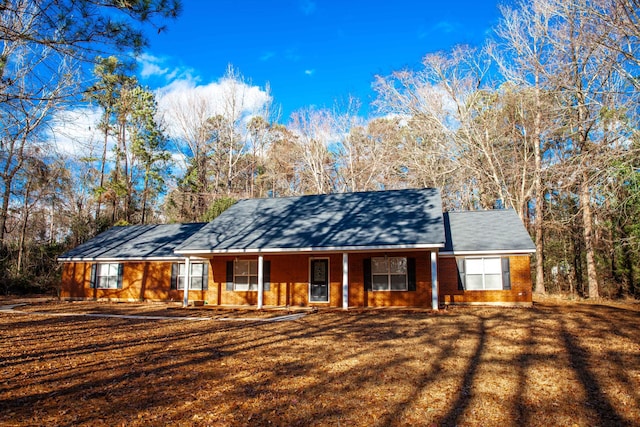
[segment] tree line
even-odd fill
[[[537,248],[533,270],[536,292],[564,292],[593,298],[639,296],[640,226],[640,188],[638,146],[638,67],[639,5],[637,0],[532,0],[501,8],[501,19],[483,47],[458,46],[449,51],[426,54],[419,68],[402,70],[376,77],[372,118],[362,118],[360,101],[353,98],[334,108],[296,110],[283,124],[268,87],[260,110],[244,108],[252,94],[243,76],[230,66],[222,80],[224,90],[215,99],[201,91],[173,99],[141,86],[121,55],[109,49],[108,26],[86,34],[106,35],[94,43],[50,51],[45,37],[20,40],[22,49],[5,41],[6,58],[2,72],[1,118],[4,125],[0,163],[3,197],[0,212],[0,237],[5,289],[17,282],[51,283],[55,255],[113,225],[203,221],[212,219],[237,199],[415,187],[438,187],[447,210],[513,208],[529,229]],[[100,138],[87,157],[55,153],[45,131],[54,110],[86,104],[98,109]],[[135,49],[145,45],[139,25],[178,16],[179,3],[156,2],[111,3],[125,12],[130,31],[138,35],[126,48]],[[3,29],[17,24],[16,14],[24,10],[37,21],[39,7],[46,13],[66,2],[50,1],[37,6],[28,1],[11,0],[2,12]],[[28,59],[35,47],[55,57],[59,73],[50,74],[51,88],[43,86],[42,71]],[[82,5],[107,20],[104,2],[68,2]],[[70,34],[82,35],[83,27],[71,27]],[[88,72],[92,77],[89,85],[79,83]],[[34,31],[45,31],[34,23]]]

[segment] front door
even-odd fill
[[[312,259],[310,266],[310,302],[329,302],[329,290],[328,259]]]

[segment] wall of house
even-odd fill
[[[335,307],[342,306],[342,255],[330,254],[332,255],[312,257],[308,255],[273,255],[265,256],[264,260],[270,262],[270,289],[263,294],[263,304],[279,306],[302,306]],[[211,261],[212,281],[210,288],[208,303],[222,305],[256,305],[258,296],[257,291],[235,291],[226,289],[226,266],[228,261],[233,261],[235,257],[217,256]],[[313,258],[329,260],[329,303],[309,303],[309,274],[310,262]],[[239,260],[255,260],[256,256],[240,256]]]
[[[378,256],[384,256],[384,253],[363,253],[349,254],[349,278],[350,282],[349,293],[349,306],[364,307],[416,306],[431,307],[431,280],[430,251],[421,252],[397,252],[389,253],[388,256],[414,258],[416,262],[416,291],[365,291],[363,268],[365,259]]]
[[[105,299],[135,301],[143,300],[158,301],[182,301],[183,290],[170,290],[172,262],[125,262],[123,268],[123,289],[94,289],[90,287],[91,269],[92,263],[76,262],[63,264],[61,297],[73,299]],[[296,255],[269,255],[264,258],[271,263],[270,290],[264,292],[263,303],[267,306],[297,306],[342,307],[342,253],[315,257],[329,259],[330,303],[309,303],[309,277],[310,255]],[[414,252],[390,253],[390,255],[416,258],[416,291],[364,291],[364,259],[382,255],[379,253],[349,253],[349,285],[348,303],[349,307],[431,306],[431,285],[430,252]],[[490,303],[530,305],[532,300],[531,289],[530,256],[510,256],[511,291],[459,291],[455,258],[440,258],[438,262],[440,304],[459,304]],[[210,261],[207,291],[189,291],[189,300],[204,300],[210,305],[257,305],[257,291],[240,292],[226,290],[226,264],[236,257],[217,256]],[[257,259],[247,255],[238,259]]]
[[[76,299],[103,299],[125,301],[182,301],[183,295],[183,290],[171,290],[171,270],[172,262],[123,262],[123,268],[122,289],[95,289],[90,286],[92,262],[79,262],[65,263],[63,267],[60,294],[61,298]],[[208,291],[189,291],[189,300],[206,300]]]
[[[440,304],[493,304],[516,305],[532,305],[532,286],[529,254],[518,256],[509,256],[511,290],[479,291],[466,291],[458,289],[458,275],[455,257],[440,258],[438,267],[439,283],[439,294]]]
[[[95,289],[90,286],[92,263],[84,262],[64,263],[62,277],[61,298],[89,298],[123,300],[163,300],[168,299],[171,273],[171,263],[155,262],[127,262],[123,263],[122,289]]]
[[[342,307],[342,253],[326,255],[310,256],[305,254],[297,255],[267,255],[264,259],[271,262],[270,290],[264,292],[263,301],[264,305],[276,305],[330,307]],[[419,306],[431,307],[431,277],[429,252],[393,252],[392,256],[403,256],[416,258],[416,291],[365,291],[363,269],[365,258],[384,255],[379,253],[349,253],[349,307]],[[224,305],[257,305],[257,291],[242,292],[226,290],[226,263],[235,257],[215,257],[212,262],[213,284],[210,288],[208,303]],[[329,303],[309,302],[309,274],[310,262],[312,258],[329,259],[330,282]],[[238,259],[255,259],[255,257],[238,257]]]
[[[342,253],[312,256],[307,254],[293,255],[273,255],[265,256],[265,261],[269,261],[271,265],[270,289],[263,294],[263,303],[267,306],[287,306],[342,307]],[[64,264],[62,279],[61,297],[73,299],[102,299],[136,301],[142,300],[159,301],[182,301],[183,290],[170,290],[172,262],[123,262],[123,289],[92,289],[90,285],[92,263],[76,262]],[[425,252],[416,253],[406,252],[392,255],[412,257],[416,259],[416,269],[417,291],[364,291],[363,266],[364,259],[382,254],[349,254],[349,306],[364,307],[393,306],[430,306],[431,291],[429,253]],[[210,260],[208,290],[202,291],[189,291],[189,300],[204,300],[210,305],[256,305],[258,297],[257,291],[235,291],[226,289],[227,271],[227,262],[236,259],[231,256],[217,256]],[[309,302],[309,280],[310,260],[315,259],[329,259],[329,303]],[[246,256],[237,258],[256,260],[255,256]]]

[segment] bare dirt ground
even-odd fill
[[[220,317],[269,317],[275,314],[251,311],[181,310],[162,305],[134,304],[36,302],[17,308],[25,313],[0,312],[0,426],[47,425],[65,426],[86,425],[199,425],[374,426],[401,425],[518,426],[522,425],[607,426],[640,425],[640,305],[632,303],[578,303],[544,298],[530,309],[488,308],[451,308],[436,313],[419,310],[319,311],[289,322],[223,321]],[[210,317],[214,320],[190,321],[43,315],[42,312],[78,312]]]

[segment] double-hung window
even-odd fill
[[[234,273],[233,277],[234,289],[236,291],[258,291],[258,269],[257,260],[236,260],[234,264]]]
[[[190,281],[189,290],[207,290],[208,276],[208,272],[207,263],[196,262],[194,263],[190,263]],[[184,290],[184,285],[186,278],[186,263],[175,263],[172,268],[172,279],[171,288],[173,289]]]
[[[408,290],[407,257],[373,257],[371,259],[372,291],[404,291]]]
[[[510,289],[510,280],[509,257],[468,257],[458,259],[458,266],[461,284],[464,290],[506,290]]]
[[[100,263],[92,265],[91,277],[91,287],[99,289],[117,289],[122,287],[122,263]]]
[[[226,291],[258,291],[258,259],[236,259],[232,261],[227,261],[226,272]],[[270,261],[263,260],[263,291],[270,291]]]

